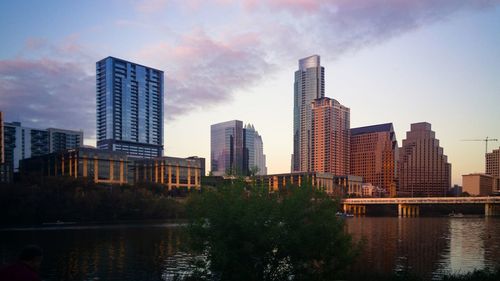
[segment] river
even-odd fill
[[[44,259],[41,270],[42,280],[66,280],[171,280],[173,275],[183,273],[189,266],[189,256],[182,247],[183,236],[182,225],[167,223],[163,224],[136,224],[97,226],[79,226],[7,229],[0,230],[0,264],[8,263],[25,244],[37,244],[44,249]],[[469,217],[461,218],[406,218],[384,217],[358,217],[346,219],[347,228],[355,240],[364,239],[364,250],[355,267],[381,272],[410,271],[429,278],[437,278],[446,273],[463,273],[487,267],[492,268],[500,265],[500,218]]]

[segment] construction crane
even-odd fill
[[[461,141],[481,141],[485,142],[485,153],[488,153],[488,142],[493,141],[498,141],[498,139],[486,137],[485,139],[466,139]]]

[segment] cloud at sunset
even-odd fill
[[[235,93],[249,88],[272,75],[283,61],[294,62],[301,57],[316,53],[330,60],[373,44],[380,44],[390,39],[436,22],[447,19],[455,13],[475,11],[488,8],[500,2],[493,0],[465,1],[461,0],[429,1],[401,1],[397,0],[381,1],[342,0],[328,1],[293,1],[289,0],[257,1],[246,0],[241,2],[218,1],[208,17],[217,21],[221,28],[216,32],[201,24],[173,36],[162,34],[162,30],[176,30],[171,23],[159,24],[154,38],[143,44],[138,40],[128,50],[116,53],[105,53],[100,49],[94,49],[80,43],[82,39],[78,33],[67,34],[64,40],[54,42],[42,37],[28,38],[18,57],[0,60],[0,109],[6,112],[7,120],[19,120],[29,126],[56,127],[84,129],[87,138],[95,135],[95,79],[93,73],[96,61],[111,55],[165,70],[165,119],[174,119],[190,112],[223,104],[235,98]],[[196,18],[204,13],[210,5],[203,1],[157,1],[138,2],[136,9],[141,17],[128,20],[114,19],[118,29],[143,28],[150,32],[155,25],[144,16],[155,12],[157,21],[158,16],[175,6]],[[126,38],[118,38],[109,33],[101,44],[107,45],[107,51]],[[217,14],[218,8],[232,8],[236,14],[236,21],[223,21],[232,15]]]

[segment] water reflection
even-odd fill
[[[469,272],[475,269],[482,269],[486,267],[493,268],[500,265],[498,257],[500,246],[500,220],[488,218],[365,218],[361,217],[346,221],[348,230],[357,240],[364,239],[365,243],[364,251],[356,266],[357,269],[369,268],[375,271],[384,273],[402,271],[412,272],[434,279],[445,273],[462,273]]]
[[[39,244],[44,250],[44,261],[42,265],[42,280],[161,280],[166,271],[173,273],[182,269],[183,258],[178,259],[179,255],[178,251],[181,241],[182,231],[180,227],[173,227],[144,225],[142,226],[126,226],[109,228],[69,229],[54,229],[23,231],[0,231],[0,263],[6,263],[14,258],[18,250],[26,244]],[[180,261],[179,265],[174,261]]]
[[[0,263],[7,263],[14,258],[18,250],[27,244],[39,244],[44,250],[44,261],[42,265],[42,280],[171,280],[190,271],[191,256],[182,249],[184,233],[181,226],[164,224],[156,225],[139,225],[55,228],[20,230],[13,229],[0,231]],[[348,231],[357,239],[365,238],[364,251],[356,266],[358,270],[366,270],[382,272],[409,271],[435,278],[445,273],[454,272],[465,272],[475,269],[500,266],[500,219],[488,218],[361,218],[346,219]]]

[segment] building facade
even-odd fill
[[[49,153],[55,152],[62,151],[66,149],[81,147],[83,146],[83,131],[78,131],[68,130],[53,128],[48,128],[49,144]]]
[[[10,165],[5,164],[5,151],[4,146],[5,148],[4,135],[4,119],[3,112],[0,111],[0,183],[10,182],[11,180],[11,174]]]
[[[243,132],[243,122],[238,120],[234,120],[211,125],[211,172],[213,176],[234,175],[240,175],[244,174],[244,152],[243,145],[244,147]]]
[[[494,150],[490,153],[486,153],[486,174],[491,175],[495,177],[500,178],[500,148]]]
[[[472,173],[474,174],[462,175],[463,183],[463,189],[462,187],[463,192],[466,192],[473,196],[487,196],[491,195],[498,190],[499,180],[498,178],[487,174],[477,173]]]
[[[41,179],[44,177],[57,177],[64,176],[76,178],[85,178],[95,183],[114,184],[124,184],[151,183],[160,184],[169,189],[176,188],[199,188],[201,185],[201,161],[198,159],[189,159],[170,157],[147,158],[141,159],[128,156],[127,152],[117,151],[102,150],[91,148],[77,148],[25,159],[21,161],[21,173],[23,177],[28,177],[32,179]]]
[[[325,93],[325,77],[324,69],[320,63],[320,56],[314,55],[299,60],[299,69],[295,72],[294,91],[293,131],[293,142],[292,167],[292,171],[299,171],[306,172],[311,171],[311,134],[312,126],[311,105],[314,100],[324,97]]]
[[[398,192],[407,196],[446,196],[447,192],[451,186],[451,164],[448,163],[447,158],[443,151],[443,148],[439,146],[439,140],[435,138],[435,132],[431,130],[431,124],[424,122],[411,124],[411,129],[406,135],[406,139],[403,140],[402,146],[399,150],[398,172],[399,184],[399,188]]]
[[[79,147],[83,145],[83,131],[76,131],[52,128],[46,129],[37,129],[25,127],[19,122],[4,122],[3,131],[4,129],[4,142],[5,146],[4,150],[5,154],[5,163],[11,166],[11,170],[14,172],[18,172],[19,168],[19,161],[25,159],[46,154],[67,149]]]
[[[0,164],[2,164],[5,162],[4,151],[4,133],[3,116],[3,112],[0,111]]]
[[[322,172],[331,173],[337,175],[349,175],[350,149],[350,109],[342,105],[336,100],[325,97],[313,101],[311,105],[311,154],[309,167],[312,172]]]
[[[362,188],[362,178],[355,176],[337,176],[330,173],[310,172],[294,172],[290,173],[267,175],[256,177],[255,182],[258,185],[269,187],[269,191],[274,192],[285,188],[290,185],[297,185],[299,186],[305,183],[310,183],[312,186],[324,191],[331,196],[345,196],[349,194],[354,194],[359,193],[361,196]]]
[[[265,156],[263,150],[263,145],[262,138],[252,125],[248,124],[243,126],[243,121],[235,120],[215,124],[211,125],[211,175],[216,176],[236,175],[245,176],[252,174],[262,175],[267,174],[267,168],[265,162]]]
[[[390,197],[396,196],[396,177],[398,145],[392,123],[381,124],[356,128],[351,129],[350,154],[350,174],[362,176],[365,182],[386,190]]]
[[[262,138],[259,134],[255,129],[253,125],[248,124],[243,128],[244,140],[244,170],[249,172],[247,174],[266,175],[267,173],[267,169],[265,160],[265,156],[263,150],[263,143]]]
[[[108,57],[96,63],[96,94],[97,116],[97,146],[101,149],[115,151],[122,151],[131,156],[142,158],[151,158],[163,156],[163,105],[164,75],[163,71],[130,62],[112,57]]]
[[[266,155],[264,153],[262,136],[257,133],[255,137],[255,142],[254,146],[255,152],[255,164],[258,169],[257,174],[258,175],[267,175]]]

